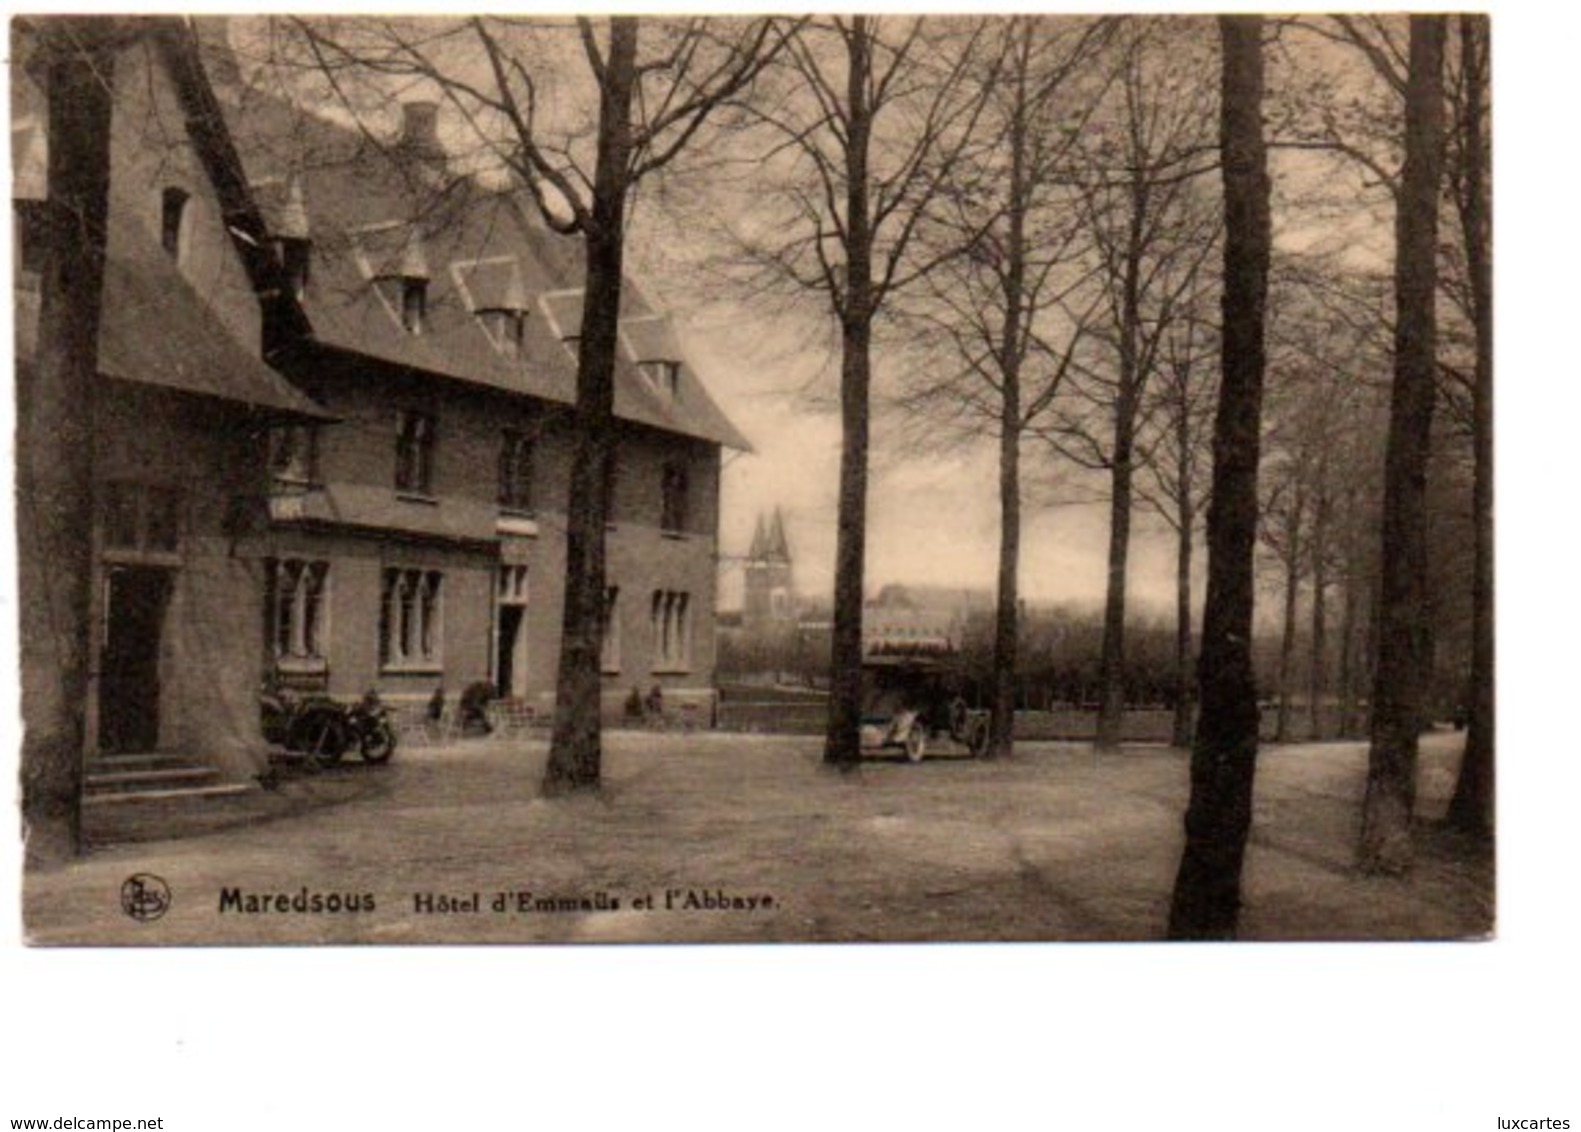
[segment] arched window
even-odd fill
[[[381,663],[386,668],[433,669],[442,663],[442,614],[441,605],[442,573],[394,567],[385,569],[379,634]]]
[[[279,661],[322,660],[326,654],[326,599],[329,562],[285,559],[272,561],[269,568],[267,596],[268,634],[273,656]]]

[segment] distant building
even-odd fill
[[[955,652],[962,648],[969,618],[992,601],[985,592],[939,587],[919,587],[890,584],[883,587],[875,597],[863,605],[863,652],[867,655]]]
[[[785,531],[783,514],[777,506],[770,517],[759,514],[752,544],[744,568],[745,591],[742,624],[748,634],[774,633],[794,628],[799,612],[794,586],[793,562]]]

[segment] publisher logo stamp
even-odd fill
[[[149,873],[137,873],[126,879],[121,886],[121,906],[127,916],[140,922],[150,922],[161,918],[169,909],[172,898],[169,886],[163,878]]]

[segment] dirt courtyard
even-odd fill
[[[1096,757],[1087,744],[1024,742],[1010,761],[933,758],[920,765],[875,760],[844,777],[819,765],[820,741],[804,737],[614,732],[606,736],[606,787],[601,796],[547,802],[537,792],[547,745],[541,738],[402,750],[387,768],[344,767],[326,774],[378,776],[342,804],[186,838],[107,846],[70,865],[26,878],[27,937],[38,944],[162,944],[1060,940],[1157,940],[1162,935],[1188,789],[1187,754],[1159,746]],[[1492,861],[1432,827],[1451,790],[1463,737],[1438,732],[1423,738],[1419,816],[1426,820],[1416,869],[1405,879],[1362,878],[1351,867],[1366,757],[1361,743],[1265,747],[1259,763],[1255,823],[1246,868],[1242,938],[1272,940],[1479,938],[1492,930]],[[170,891],[169,909],[156,919],[134,919],[122,909],[123,884],[139,874],[155,877]]]

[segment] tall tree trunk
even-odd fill
[[[1185,817],[1186,842],[1173,892],[1168,932],[1175,939],[1231,938],[1235,934],[1240,906],[1240,880],[1250,826],[1258,737],[1258,709],[1251,654],[1258,505],[1257,482],[1265,356],[1264,327],[1271,240],[1267,153],[1262,131],[1263,70],[1259,16],[1221,16],[1218,23],[1223,50],[1220,131],[1224,186],[1225,236],[1220,396],[1215,421],[1213,487],[1207,522],[1208,578],[1199,665],[1201,711],[1192,754],[1190,800]]]
[[[1141,329],[1140,307],[1142,252],[1145,239],[1149,191],[1140,169],[1132,185],[1126,263],[1122,284],[1121,321],[1119,339],[1119,379],[1111,469],[1111,496],[1107,586],[1100,663],[1100,711],[1096,732],[1096,745],[1099,750],[1114,750],[1120,746],[1124,718],[1125,696],[1125,632],[1135,430],[1143,375],[1139,372],[1138,339]]]
[[[624,222],[630,174],[631,118],[638,30],[635,17],[611,18],[610,42],[601,83],[598,141],[590,225],[584,235],[586,254],[584,305],[578,349],[577,426],[566,542],[566,588],[552,741],[542,786],[546,794],[599,788],[601,774],[601,648],[607,612],[605,538],[614,437],[614,390],[623,266]]]
[[[38,22],[47,71],[49,245],[41,281],[39,327],[32,375],[18,390],[18,530],[22,665],[22,803],[27,865],[54,866],[76,854],[80,845],[80,808],[85,709],[89,691],[95,413],[108,206],[116,24],[101,17],[53,17]]]
[[[845,268],[846,297],[842,320],[841,418],[842,424],[829,713],[824,762],[847,769],[859,763],[863,601],[868,463],[871,325],[873,320],[872,235],[869,208],[868,157],[872,123],[867,95],[871,68],[871,46],[867,17],[857,16],[846,41],[849,58],[848,85],[849,118],[845,150],[847,165],[847,260]]]
[[[988,752],[992,757],[1007,757],[1012,754],[1016,692],[1018,636],[1018,569],[1020,537],[1019,443],[1021,428],[1022,311],[1024,300],[1026,257],[1025,114],[1026,70],[1024,65],[1017,72],[1017,104],[1011,121],[1010,154],[1011,159],[1006,273],[1003,280],[1004,318],[1000,343],[1000,504],[1001,520],[989,743]]]
[[[1180,497],[1177,525],[1175,677],[1175,707],[1172,725],[1172,746],[1189,747],[1192,737],[1192,680],[1191,579],[1192,529],[1194,518],[1184,466],[1187,460],[1181,459]]]
[[[1114,463],[1111,472],[1111,496],[1107,586],[1100,660],[1100,711],[1097,724],[1096,745],[1099,750],[1116,750],[1120,745],[1124,722],[1125,692],[1125,634],[1128,562],[1132,492],[1132,440],[1128,419],[1124,425],[1117,423]]]
[[[1339,711],[1338,734],[1340,738],[1351,738],[1357,735],[1360,727],[1356,718],[1358,709],[1357,680],[1357,638],[1361,588],[1358,568],[1353,563],[1347,563],[1340,629],[1340,648],[1338,680],[1339,692]]]
[[[1397,873],[1410,867],[1410,825],[1414,808],[1418,736],[1424,721],[1424,690],[1429,670],[1426,510],[1426,484],[1435,392],[1438,194],[1442,164],[1444,16],[1411,16],[1410,49],[1405,112],[1405,155],[1396,227],[1396,307],[1395,359],[1386,458],[1382,535],[1382,585],[1376,674],[1373,683],[1371,737],[1359,864],[1367,871]]]
[[[1304,489],[1298,484],[1295,491],[1293,510],[1287,521],[1285,553],[1285,578],[1280,659],[1278,674],[1278,696],[1275,741],[1281,743],[1288,742],[1291,710],[1291,697],[1300,578],[1301,530],[1304,519]]]
[[[1328,583],[1327,558],[1331,506],[1326,488],[1322,482],[1327,473],[1326,462],[1320,461],[1320,477],[1319,494],[1314,513],[1312,548],[1312,574],[1313,584],[1308,701],[1309,737],[1316,741],[1323,737],[1323,705],[1327,690],[1327,591]]]
[[[1464,756],[1449,810],[1449,820],[1460,829],[1490,837],[1494,826],[1495,683],[1492,376],[1493,372],[1492,274],[1484,137],[1488,17],[1463,13],[1459,18],[1466,94],[1462,111],[1465,169],[1461,205],[1461,220],[1472,293],[1476,347],[1473,400],[1474,488],[1473,652],[1470,685],[1470,721]]]

